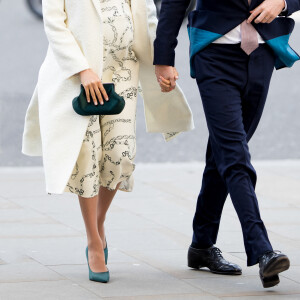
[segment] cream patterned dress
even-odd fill
[[[104,39],[104,65],[102,81],[104,83],[114,82],[117,93],[124,97],[126,104],[124,109],[120,115],[91,116],[90,120],[78,159],[65,190],[67,192],[71,192],[86,198],[93,197],[98,194],[100,185],[114,191],[119,182],[121,182],[119,189],[125,191],[132,191],[133,185],[133,178],[132,174],[135,168],[134,161],[136,150],[136,112],[139,64],[132,49],[134,35],[133,24],[130,5],[130,0],[97,0],[101,2]]]

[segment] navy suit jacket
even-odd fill
[[[194,56],[200,51],[215,40],[221,37],[240,24],[249,17],[251,11],[265,0],[252,0],[251,5],[248,4],[248,0],[198,0],[196,9],[189,14],[188,30],[190,41],[190,56],[191,76],[195,77],[193,62]],[[162,0],[161,12],[157,30],[157,36],[154,45],[154,65],[167,65],[174,66],[175,54],[175,49],[177,45],[177,37],[184,18],[185,12],[191,0]],[[279,17],[269,24],[265,23],[256,24],[252,23],[263,39],[274,51],[276,58],[275,68],[278,69],[285,67],[291,67],[300,57],[288,44],[289,38],[294,28],[295,23],[294,20],[287,17],[296,11],[300,10],[300,0],[286,0],[287,4],[287,10]]]

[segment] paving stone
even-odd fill
[[[58,281],[41,281],[29,282],[7,283],[0,283],[0,288],[1,292],[0,297],[1,300],[54,300],[81,300],[85,299],[92,300],[101,300],[101,298],[93,293],[79,286],[78,284],[68,280],[60,280]]]
[[[185,188],[191,183],[187,182],[186,183],[182,182],[182,178],[187,178],[182,173],[176,178],[168,178],[168,181],[160,180],[158,182],[157,178],[151,182],[151,187],[155,189],[158,189],[176,197],[182,198],[185,199],[195,199],[197,195],[193,189],[188,188],[190,189]],[[199,188],[200,186],[200,181],[196,186]],[[177,183],[180,182],[180,184]],[[198,189],[197,192],[198,194]]]
[[[144,296],[122,297],[110,297],[104,299],[117,300],[200,300],[198,299],[207,300],[216,300],[220,299],[220,298],[206,294],[204,296],[201,292],[201,294],[178,294],[160,295],[148,296],[142,295]]]
[[[46,194],[45,189],[45,185],[42,173],[40,167],[36,173],[35,168],[26,168],[22,170],[22,168],[1,168],[0,172],[0,196],[7,198],[19,198],[25,196],[23,195],[30,196],[43,196]],[[20,181],[23,184],[21,189],[19,185]],[[16,188],[16,182],[18,182],[18,188]]]
[[[32,224],[57,224],[58,222],[46,215],[37,212],[33,210],[21,207],[17,207],[17,208],[0,209],[0,223],[13,223]]]
[[[23,197],[19,197],[11,198],[11,201],[23,207],[27,207],[42,213],[47,214],[53,214],[57,213],[72,214],[75,219],[76,215],[81,216],[80,212],[80,208],[78,198],[74,194],[66,193],[62,195],[48,195],[44,193],[42,196],[32,196],[24,195]]]
[[[224,276],[213,274],[206,269],[192,270],[186,266],[186,255],[192,236],[192,222],[204,164],[171,164],[167,165],[153,164],[137,166],[136,186],[133,193],[117,193],[107,217],[106,232],[109,249],[109,269],[111,273],[111,282],[105,285],[89,281],[85,254],[86,240],[85,229],[77,196],[69,193],[49,196],[45,193],[42,169],[18,168],[0,169],[0,300],[39,299],[99,299],[148,300],[238,299],[297,299],[300,294],[299,270],[300,262],[300,245],[298,216],[300,212],[298,194],[300,163],[284,162],[258,162],[259,181],[258,186],[259,202],[273,247],[282,251],[290,257],[291,269],[280,275],[281,283],[278,287],[267,290],[262,288],[258,275],[258,265],[247,268],[241,227],[230,198],[225,202],[217,244],[223,252],[225,258],[240,265],[243,269],[243,276]],[[12,186],[16,181],[23,192],[19,194]],[[184,193],[186,186],[190,186],[188,192]]]
[[[267,172],[278,175],[284,176],[290,178],[300,179],[299,168],[300,168],[300,164],[299,160],[277,160],[276,162],[272,161],[273,160],[269,161],[260,160],[255,162],[256,168],[257,166],[257,171],[262,172]]]
[[[134,188],[132,192],[131,193],[123,192],[118,193],[117,199],[132,199],[136,198],[141,199],[145,197],[150,196],[149,198],[155,199],[159,197],[164,197],[169,196],[168,194],[158,189],[153,189],[153,188],[149,183],[144,175],[145,174],[139,174],[137,171],[135,174],[135,179]],[[141,179],[145,177],[145,180]]]
[[[272,231],[271,226],[277,227],[275,226],[281,226],[283,222],[286,226],[292,225],[293,226],[300,226],[299,212],[298,211],[295,207],[291,207],[287,208],[282,207],[280,208],[273,208],[263,209],[261,214],[265,224],[270,227],[270,231],[271,229]],[[300,232],[298,236],[300,239]]]
[[[222,251],[227,252],[241,252],[245,251],[244,247],[242,231],[241,229],[238,231],[227,231],[223,230],[219,232],[217,241],[216,246],[220,248]]]
[[[0,210],[16,209],[20,209],[22,207],[18,205],[11,201],[7,199],[0,198]]]
[[[263,195],[267,197],[276,201],[280,201],[285,202],[291,204],[295,204],[299,202],[300,187],[299,183],[299,179],[285,177],[285,175],[270,174],[263,176],[261,171],[260,176],[257,185],[256,190],[258,195]]]
[[[140,214],[145,213],[160,213],[164,211],[181,213],[182,212],[191,212],[192,208],[187,207],[177,202],[176,204],[176,197],[166,194],[161,194],[157,196],[153,195],[149,192],[145,191],[137,197],[131,197],[127,196],[126,200],[122,198],[118,195],[114,201],[114,205],[121,207],[123,209],[136,213]]]
[[[6,264],[1,266],[0,279],[0,283],[19,282],[44,281],[56,280],[60,280],[65,279],[64,277],[51,270],[45,266],[39,263],[28,257],[24,257],[22,262],[20,260],[16,263]]]
[[[273,232],[277,234],[295,241],[296,240],[300,241],[300,224],[292,224],[284,223],[278,224],[278,223],[275,225],[269,225],[268,227],[269,231]]]
[[[275,199],[264,194],[261,195],[258,191],[257,194],[260,209],[261,209],[262,214],[264,214],[270,209],[293,209],[295,208],[295,204],[294,203],[290,203],[286,201],[283,201],[279,199]]]
[[[218,279],[214,278],[208,278],[204,281],[202,278],[186,279],[185,282],[189,283],[202,290],[216,296],[228,297],[230,296],[234,297],[251,296],[279,295],[285,295],[300,294],[300,285],[294,281],[293,281],[281,276],[280,278],[281,282],[278,286],[268,289],[263,288],[260,280],[258,275],[256,276],[238,276],[234,277],[230,276],[220,276]]]
[[[159,223],[154,221],[155,220],[148,219],[141,215],[122,209],[121,209],[117,211],[110,211],[108,214],[106,221],[106,227],[111,229],[109,230],[133,230],[137,228],[144,229],[159,228],[161,227]],[[113,206],[115,206],[114,203]]]
[[[60,274],[77,283],[89,290],[102,297],[112,297],[131,296],[173,294],[186,294],[195,293],[204,295],[201,290],[189,284],[175,278],[166,274],[141,262],[132,264],[127,263],[109,264],[108,267],[110,271],[111,278],[109,284],[101,284],[89,281],[88,278],[88,270],[87,265],[81,266],[74,266],[70,265],[60,266],[52,266],[51,268]]]
[[[58,223],[63,224],[76,230],[83,234],[85,233],[83,218],[82,217],[78,199],[74,194],[67,194],[61,195],[46,195],[39,197],[34,197],[12,198],[11,201],[12,201],[20,206],[33,210],[42,214],[50,218]]]
[[[284,252],[289,258],[292,266],[300,266],[300,251],[298,250],[289,250],[285,252]]]
[[[125,252],[116,248],[110,246],[109,242],[108,241],[109,257],[109,262],[112,263],[139,263],[139,261],[133,256],[130,253],[128,254]]]
[[[227,300],[299,300],[300,298],[300,294],[290,295],[277,295],[273,293],[271,294],[273,295],[269,295],[251,296],[239,296],[238,299],[236,298],[238,297],[222,297],[221,299]]]
[[[141,214],[144,220],[150,220],[155,223],[168,228],[177,232],[181,234],[183,234],[189,237],[192,237],[192,225],[193,213],[176,212],[172,213],[168,212],[164,212],[164,213]]]
[[[187,266],[187,249],[183,250],[164,250],[140,251],[136,252],[132,251],[125,252],[134,257],[138,260],[142,261],[166,273],[179,279],[198,278],[203,278],[204,281],[208,277],[214,277],[218,278],[220,275],[209,272],[208,268],[203,268],[199,270],[195,270],[191,269]],[[228,253],[224,253],[224,257],[228,260],[238,264],[243,268],[243,276],[258,274],[258,269],[254,268],[246,268],[246,261],[233,255]]]
[[[112,245],[117,249],[121,249],[125,251],[130,250],[143,250],[166,249],[186,249],[190,242],[190,237],[185,235],[179,234],[178,232],[171,230],[167,228],[162,227],[158,229],[143,229],[137,228],[134,230],[109,230],[109,235],[108,235]]]
[[[3,223],[0,229],[0,238],[20,238],[25,237],[29,238],[50,237],[48,238],[55,237],[62,237],[79,236],[83,234],[69,227],[59,224],[48,223],[48,224],[43,223],[39,224],[29,224],[25,222],[19,222],[14,224],[8,223]]]
[[[84,254],[86,243],[86,237],[66,237],[59,236],[55,237],[33,238],[20,238],[2,239],[0,246],[0,254],[3,259],[8,262],[13,262],[18,261],[23,254],[31,257],[40,263],[46,265],[69,264],[76,264],[85,263],[86,259]]]
[[[293,261],[291,261],[291,265],[290,269],[285,272],[284,272],[280,275],[283,276],[296,282],[300,283],[300,268],[299,264],[298,266],[293,264]]]
[[[271,230],[270,229],[268,225],[267,227],[268,235],[274,250],[279,250],[285,253],[285,252],[289,251],[293,251],[297,249],[299,249],[300,244],[299,241],[298,240],[294,240],[290,238],[287,236],[276,233]]]

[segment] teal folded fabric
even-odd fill
[[[211,43],[217,39],[223,36],[223,35],[205,30],[188,26],[188,31],[190,42],[190,74],[192,78],[195,78],[195,72],[194,67],[193,60],[196,54]]]
[[[289,43],[290,34],[281,36],[268,40],[266,40],[266,42],[273,50],[276,56],[275,66],[276,70],[284,67],[292,67],[294,63],[300,59],[299,55],[289,46],[288,41]]]

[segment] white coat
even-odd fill
[[[103,41],[101,15],[101,5],[99,0],[43,0],[44,27],[49,43],[46,57],[39,71],[38,82],[26,113],[22,152],[27,155],[34,156],[43,156],[46,181],[46,192],[59,194],[63,193],[79,154],[84,136],[89,122],[89,117],[77,115],[73,110],[71,101],[80,93],[80,83],[79,72],[89,68],[96,72],[100,79],[102,75]],[[162,93],[155,77],[153,63],[153,45],[157,23],[155,7],[152,0],[131,0],[131,6],[134,25],[134,51],[140,63],[140,71],[139,76],[143,94],[147,131],[164,133],[188,131],[194,128],[192,114],[187,102],[179,87],[169,93]]]

